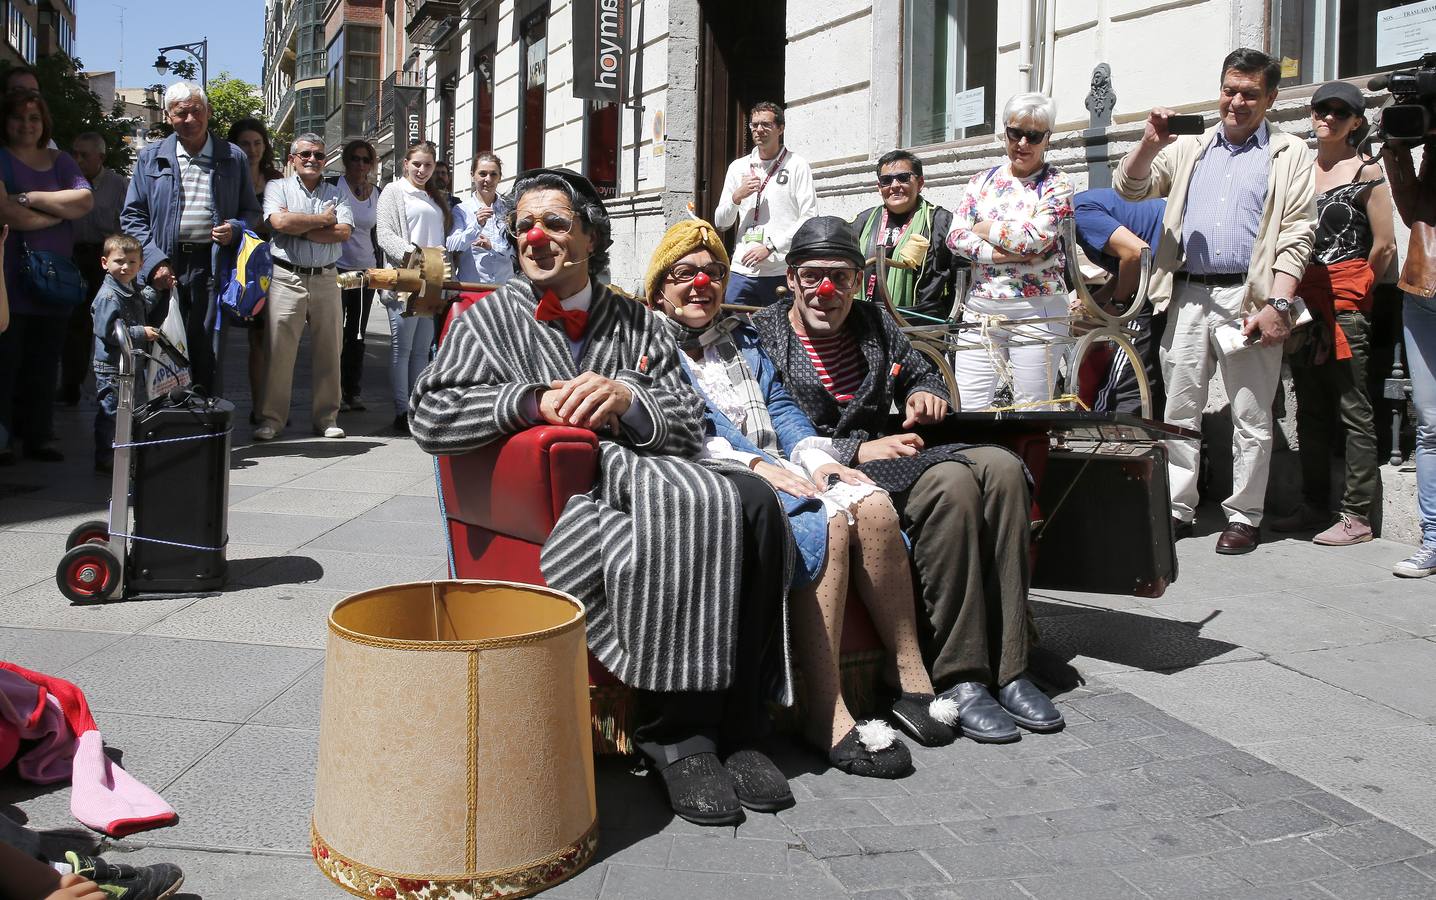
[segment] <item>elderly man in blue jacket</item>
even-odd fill
[[[142,279],[157,290],[169,290],[184,317],[194,385],[216,396],[220,391],[218,353],[221,338],[216,296],[233,264],[235,247],[245,228],[260,222],[261,210],[251,179],[248,159],[240,148],[209,133],[210,108],[202,87],[183,80],[170,86],[165,93],[166,114],[175,133],[140,152],[121,216],[121,228],[144,245]]]

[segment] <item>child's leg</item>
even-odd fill
[[[828,546],[823,568],[813,583],[792,592],[790,613],[795,657],[805,685],[808,710],[805,731],[814,744],[830,749],[856,724],[842,697],[839,664],[840,643],[848,582],[848,526],[842,516],[828,518]]]
[[[95,377],[97,400],[97,407],[94,424],[95,442],[95,460],[97,464],[112,462],[118,402],[118,395],[114,375],[96,372]]]

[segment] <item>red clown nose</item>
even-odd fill
[[[837,288],[830,279],[825,278],[816,290],[817,296],[826,299],[831,297],[837,292]]]
[[[700,290],[704,289],[710,285],[712,280],[709,275],[704,272],[700,271],[693,277],[693,288]]]
[[[549,243],[550,239],[548,233],[541,227],[536,225],[525,233],[525,240],[528,245],[541,247]]]

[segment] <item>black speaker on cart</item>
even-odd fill
[[[129,589],[134,592],[191,592],[215,590],[225,583],[230,430],[234,407],[229,401],[188,395],[156,398],[134,413],[134,443],[167,441],[135,449],[132,489],[135,540],[130,543]]]

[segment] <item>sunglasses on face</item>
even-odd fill
[[[1038,131],[1026,130],[1013,126],[1006,126],[1005,131],[1006,140],[1015,144],[1025,138],[1029,145],[1035,145],[1045,140],[1050,132],[1044,130]]]
[[[1331,117],[1340,120],[1345,120],[1355,115],[1351,109],[1343,104],[1323,104],[1312,108],[1312,113],[1314,117],[1320,118]]]
[[[880,186],[887,187],[895,182],[906,185],[910,183],[915,176],[913,172],[907,171],[880,175],[876,178]]]
[[[835,286],[844,291],[850,291],[856,286],[859,274],[857,268],[845,267],[819,267],[801,266],[796,269],[799,283],[802,287],[811,289],[819,286],[826,279],[831,280]]]
[[[676,285],[683,285],[691,283],[699,272],[705,273],[712,282],[719,282],[724,281],[729,271],[723,264],[714,262],[700,267],[689,264],[677,264],[669,272],[667,280]]]
[[[549,235],[564,234],[568,233],[572,228],[574,220],[571,214],[555,212],[544,212],[537,219],[531,214],[526,214],[516,219],[512,227],[512,233],[516,238],[522,236],[537,225]]]
[[[324,151],[317,151],[310,150],[306,151],[296,151],[293,155],[297,158],[306,160],[315,159],[323,159],[324,155]]]

